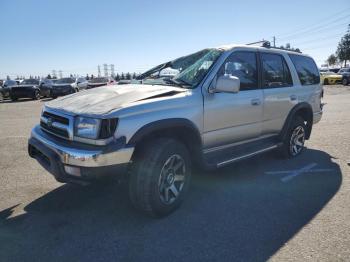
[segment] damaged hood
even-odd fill
[[[54,109],[58,109],[66,112],[79,115],[80,114],[89,114],[93,115],[106,114],[114,110],[126,107],[132,103],[142,100],[160,97],[165,96],[163,97],[174,95],[178,93],[186,92],[186,89],[179,88],[171,86],[155,85],[150,85],[131,84],[127,85],[121,85],[100,87],[95,89],[91,89],[70,95],[53,100],[45,104],[46,107]]]

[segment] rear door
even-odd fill
[[[271,135],[279,133],[290,111],[298,102],[297,90],[293,84],[291,71],[286,60],[286,57],[279,53],[267,52],[260,52],[261,79],[262,79],[263,96],[264,104],[263,109],[262,132],[263,135]]]
[[[216,77],[220,76],[224,74],[229,74],[240,78],[240,91],[237,93],[215,93],[204,96],[204,132],[203,137],[204,143],[207,148],[245,140],[261,136],[262,104],[263,96],[262,91],[259,87],[258,74],[257,51],[234,51],[224,62],[217,74]]]

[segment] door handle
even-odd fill
[[[290,98],[291,101],[293,101],[297,100],[297,96],[295,95],[291,95]]]
[[[256,106],[260,105],[261,104],[261,100],[259,99],[252,99],[251,101],[251,105]]]

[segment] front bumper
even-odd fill
[[[125,138],[118,139],[110,145],[106,146],[97,146],[85,145],[78,143],[57,138],[41,130],[40,126],[36,126],[32,131],[31,136],[28,142],[28,152],[30,156],[34,158],[48,171],[55,176],[56,179],[61,182],[70,182],[73,180],[89,180],[98,178],[104,175],[115,174],[125,172],[126,168],[131,160],[132,155],[134,151],[134,147],[127,147],[125,143]]]

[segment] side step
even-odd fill
[[[211,152],[204,154],[204,159],[208,166],[219,168],[233,163],[238,161],[252,157],[257,155],[263,153],[276,149],[284,144],[275,138],[270,138],[268,139],[261,140],[257,142],[252,142],[235,146],[218,151]]]

